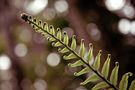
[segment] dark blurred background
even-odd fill
[[[85,39],[86,49],[89,43],[93,43],[94,47],[94,57],[101,48],[103,51],[101,59],[102,65],[106,58],[109,52],[112,56],[111,65],[112,69],[114,66],[114,62],[118,61],[120,64],[119,80],[121,75],[129,71],[135,73],[135,0],[0,0],[0,90],[89,90],[91,84],[84,86],[80,86],[79,83],[85,79],[87,75],[86,76],[74,77],[73,74],[76,71],[81,68],[69,68],[66,63],[57,52],[55,48],[52,48],[50,44],[38,34],[34,32],[30,26],[20,19],[20,14],[24,12],[37,18],[47,22],[54,25],[55,28],[60,27],[63,31],[67,31],[70,37],[70,39],[73,34],[77,35],[78,46],[81,38]],[[129,79],[132,80],[135,76]]]

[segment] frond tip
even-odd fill
[[[22,19],[26,21],[28,20],[28,15],[27,15],[24,13],[22,13],[21,16]]]
[[[52,46],[57,47],[59,52],[62,54],[64,54],[63,57],[66,60],[73,60],[71,59],[77,60],[73,63],[67,64],[71,67],[75,67],[82,66],[83,68],[83,69],[79,71],[74,73],[75,76],[79,76],[90,72],[93,72],[92,75],[88,76],[85,81],[82,82],[81,85],[84,85],[90,82],[97,82],[97,83],[92,89],[92,90],[96,90],[106,88],[109,90],[135,90],[135,80],[133,80],[129,88],[130,89],[126,89],[128,88],[128,80],[129,76],[132,76],[132,73],[129,72],[123,75],[121,80],[119,84],[118,83],[118,77],[119,63],[117,62],[116,61],[115,66],[112,71],[110,76],[109,77],[110,66],[111,56],[109,53],[106,60],[103,65],[103,67],[101,67],[100,59],[101,55],[101,50],[99,50],[98,54],[97,54],[93,64],[91,65],[88,63],[92,60],[93,56],[93,46],[90,42],[89,47],[89,51],[87,52],[84,44],[84,40],[82,38],[79,50],[77,52],[76,36],[74,35],[72,36],[72,40],[70,44],[69,42],[69,38],[67,32],[62,33],[62,32],[58,27],[55,31],[55,27],[54,29],[53,25],[48,25],[46,22],[42,23],[42,21],[35,19],[28,15],[23,13],[22,15],[21,13],[21,18],[26,22],[30,24],[34,29],[37,33],[39,33],[51,43],[52,43]],[[98,69],[101,68],[101,71]],[[86,53],[86,58],[85,56]]]

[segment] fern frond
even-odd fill
[[[78,51],[76,50],[77,46],[76,41],[76,36],[74,35],[72,36],[72,40],[70,44],[69,42],[69,38],[66,32],[62,33],[62,31],[58,28],[56,31],[52,25],[48,25],[47,23],[42,23],[42,22],[37,20],[37,19],[32,18],[32,17],[25,14],[22,14],[22,19],[27,22],[33,27],[36,32],[41,33],[42,36],[43,34],[43,37],[47,38],[48,41],[51,42],[54,47],[57,47],[59,52],[65,55],[62,57],[66,60],[69,60],[76,59],[76,62],[68,64],[70,65],[68,66],[75,67],[82,66],[84,67],[81,71],[77,72],[74,73],[75,76],[79,76],[86,73],[93,72],[93,74],[88,77],[85,81],[80,84],[83,85],[84,85],[90,82],[98,82],[92,89],[92,90],[96,90],[104,88],[108,88],[108,90],[127,90],[128,82],[128,77],[132,75],[130,72],[123,75],[122,79],[121,80],[119,85],[118,82],[118,75],[119,65],[117,61],[115,64],[115,66],[112,71],[110,77],[109,76],[110,61],[111,57],[109,53],[108,56],[100,72],[99,70],[100,66],[100,62],[101,50],[99,50],[99,52],[96,57],[94,61],[93,65],[91,65],[89,64],[92,59],[93,55],[93,45],[91,44],[89,44],[89,50],[86,54],[86,58],[84,57],[85,52],[85,48],[84,41],[82,38],[81,43],[79,50]],[[133,81],[130,86],[129,90],[134,90],[135,85],[135,81]]]
[[[101,74],[107,79],[108,77],[110,65],[110,61],[111,55],[109,53],[107,59],[105,62],[102,68]]]

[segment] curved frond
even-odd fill
[[[69,43],[69,38],[67,32],[62,33],[62,31],[58,28],[56,29],[52,26],[54,25],[49,25],[45,22],[46,23],[42,23],[42,22],[35,19],[28,15],[24,14],[22,14],[21,18],[26,22],[30,24],[34,29],[36,32],[41,33],[41,34],[45,39],[46,37],[48,41],[52,43],[52,46],[57,47],[59,52],[63,54],[64,54],[63,57],[65,60],[73,60],[71,59],[77,60],[73,63],[70,63],[69,66],[74,67],[82,66],[83,68],[83,69],[79,71],[74,73],[75,76],[79,76],[86,73],[93,72],[93,74],[88,76],[85,81],[82,82],[81,85],[84,85],[90,82],[97,82],[97,83],[92,89],[92,90],[96,90],[104,88],[108,88],[108,90],[127,90],[128,84],[128,77],[132,75],[130,72],[123,75],[119,85],[118,84],[118,75],[119,65],[117,61],[115,64],[115,66],[112,71],[110,77],[110,79],[108,79],[109,75],[110,63],[110,54],[108,54],[108,56],[102,68],[101,67],[100,59],[101,55],[101,51],[100,49],[98,54],[97,54],[95,59],[93,65],[91,65],[88,63],[92,60],[93,56],[93,45],[91,44],[89,44],[89,51],[86,53],[85,50],[86,49],[84,44],[84,40],[82,38],[79,50],[77,51],[76,37],[74,34],[72,37],[71,43]],[[130,90],[135,90],[135,81],[133,81],[130,86],[129,89]],[[85,52],[86,54],[86,57],[83,56],[85,56]],[[98,69],[101,68],[101,71]]]

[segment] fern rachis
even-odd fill
[[[52,44],[54,47],[58,47],[58,50],[59,52],[65,54],[63,53],[69,52],[69,55],[64,55],[64,59],[67,60],[72,59],[76,59],[78,60],[74,63],[72,64],[68,64],[72,67],[75,67],[83,65],[87,66],[85,68],[78,72],[75,72],[75,76],[79,76],[86,73],[93,71],[95,73],[91,75],[85,80],[85,81],[81,83],[82,85],[87,84],[87,83],[92,81],[95,80],[97,81],[102,80],[93,87],[92,90],[96,90],[108,87],[110,88],[107,90],[127,90],[128,82],[128,78],[133,74],[129,72],[123,75],[118,88],[118,73],[119,65],[117,61],[116,64],[111,73],[110,78],[110,79],[108,79],[109,77],[108,76],[110,64],[110,54],[108,54],[107,60],[105,62],[100,73],[99,69],[100,67],[100,62],[101,50],[99,50],[99,52],[96,57],[94,62],[93,65],[90,65],[89,63],[92,58],[93,54],[93,47],[91,43],[89,46],[89,51],[87,52],[87,56],[86,60],[84,57],[85,49],[84,45],[84,41],[82,38],[80,47],[79,52],[78,54],[76,51],[76,37],[77,36],[73,35],[71,44],[69,44],[69,40],[68,36],[66,32],[65,31],[63,36],[62,31],[60,31],[60,29],[55,30],[53,26],[46,23],[41,23],[41,21],[37,21],[37,19],[33,19],[32,17],[25,14],[22,14],[22,19],[29,23],[34,28],[36,32],[40,33],[46,38],[48,38],[48,41],[52,42]],[[130,86],[129,90],[135,90],[134,88],[135,86],[135,81],[133,81]]]

